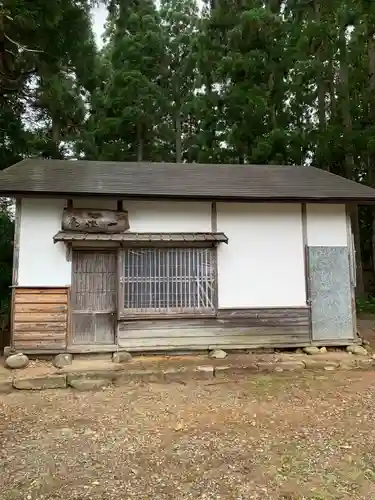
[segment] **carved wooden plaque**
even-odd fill
[[[128,211],[99,210],[95,209],[64,209],[62,221],[62,230],[67,231],[71,231],[95,233],[121,233],[129,230],[129,226]]]

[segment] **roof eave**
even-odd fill
[[[250,197],[232,196],[204,195],[186,195],[182,194],[178,195],[164,194],[134,194],[120,193],[76,192],[76,193],[56,191],[45,192],[23,191],[8,191],[0,189],[0,196],[13,198],[22,197],[45,198],[92,198],[139,199],[146,199],[150,200],[155,199],[185,200],[192,201],[216,201],[239,202],[250,202],[265,203],[269,202],[288,203],[341,203],[345,204],[350,203],[371,205],[375,203],[375,196],[355,196],[351,197],[335,196],[318,197],[316,196],[254,196]]]

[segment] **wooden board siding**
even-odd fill
[[[18,350],[33,350],[44,351],[59,350],[64,351],[66,347],[66,342],[68,326],[68,301],[69,293],[68,288],[14,288],[13,317],[13,326],[12,331],[13,347]]]
[[[118,322],[118,339],[119,347],[133,351],[150,350],[202,349],[225,348],[229,349],[242,348],[273,347],[291,347],[309,344],[309,309],[305,307],[297,308],[238,309],[223,309],[219,310],[216,318],[197,318],[176,320],[172,319],[122,321]]]

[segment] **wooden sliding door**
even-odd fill
[[[75,345],[88,345],[92,346],[113,345],[115,341],[115,336],[117,293],[116,264],[118,258],[115,251],[86,251],[74,250],[72,256],[72,289],[71,294],[72,326],[71,343]]]

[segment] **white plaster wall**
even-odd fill
[[[88,208],[92,209],[113,210],[117,209],[117,200],[108,199],[88,198],[78,198],[73,200],[73,208]]]
[[[124,209],[128,211],[130,227],[130,232],[211,232],[211,202],[170,201],[158,200],[153,201],[133,200],[123,200]],[[89,208],[116,209],[118,203],[114,200],[80,199],[73,200],[73,206],[79,208]]]
[[[62,211],[65,205],[65,200],[47,199],[30,199],[24,198],[21,202],[20,236],[19,247],[18,286],[65,286],[71,284],[71,262],[67,261],[66,256],[65,243],[53,243],[53,237],[61,228]]]
[[[346,212],[345,205],[327,204],[307,204],[307,244],[310,246],[348,246]]]
[[[53,237],[61,228],[62,211],[66,204],[65,200],[51,199],[26,199],[21,202],[20,242],[18,280],[19,286],[65,286],[71,284],[71,262],[67,261],[65,244],[61,242],[54,244]],[[200,203],[167,201],[144,201],[132,200],[124,202],[124,208],[129,211],[130,231],[137,232],[211,232],[211,202]],[[75,199],[73,205],[77,208],[88,208],[117,209],[117,200],[100,200],[94,199]]]
[[[218,231],[223,231],[229,238],[229,244],[220,244],[218,248],[218,300],[220,308],[306,306],[306,299],[304,269],[304,255],[302,229],[301,205],[295,204],[217,203]]]

